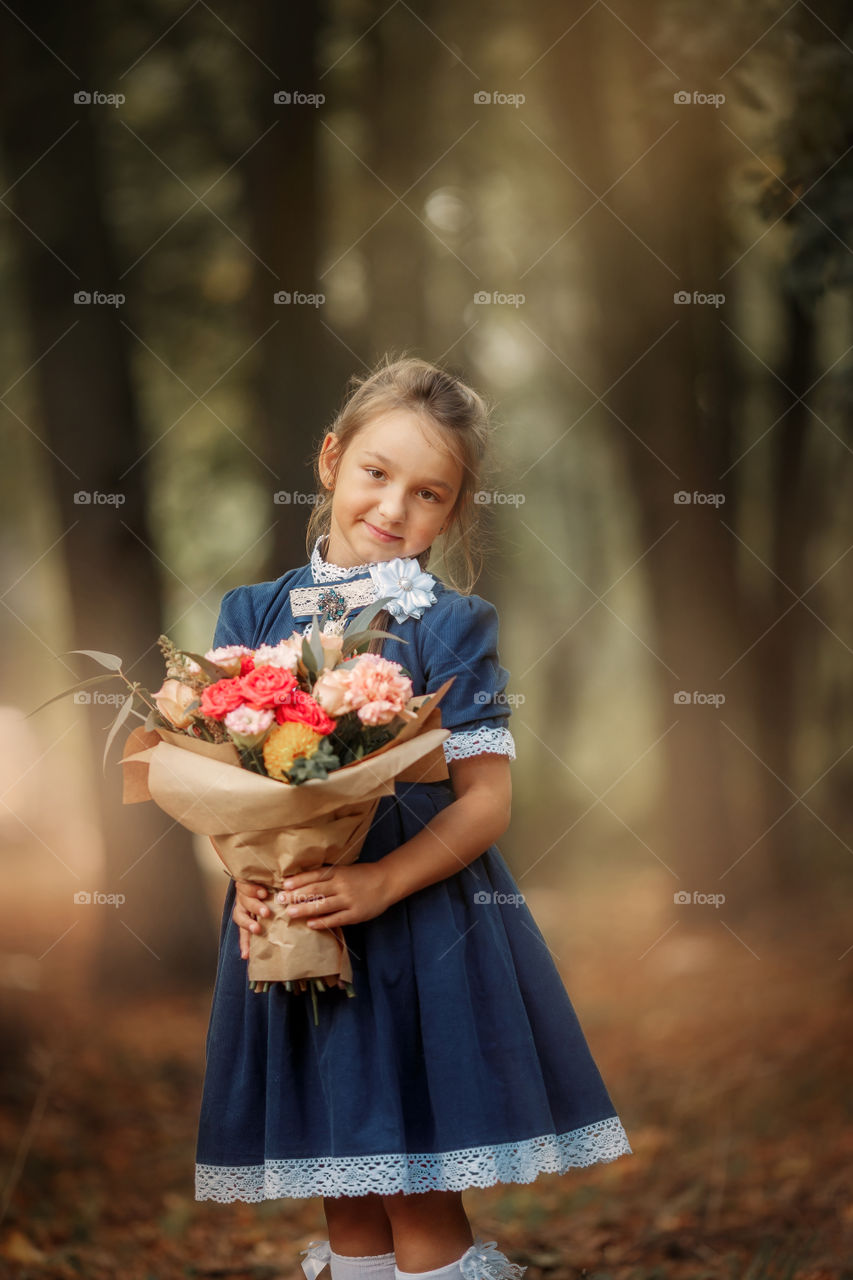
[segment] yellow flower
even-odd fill
[[[284,771],[291,768],[295,758],[300,756],[309,757],[315,753],[323,735],[301,721],[287,721],[272,728],[263,744],[263,754],[265,767],[269,776],[286,782]]]

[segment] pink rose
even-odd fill
[[[311,695],[297,688],[293,693],[291,701],[276,708],[275,715],[276,721],[280,724],[290,721],[297,721],[303,723],[322,734],[327,735],[335,728],[335,721],[331,719]]]
[[[322,673],[315,683],[313,690],[313,696],[325,711],[331,716],[338,717],[352,709],[348,699],[351,669],[342,670],[327,670]]]
[[[274,708],[289,701],[293,690],[297,688],[297,682],[293,674],[284,668],[268,665],[260,665],[239,679],[239,683],[243,699],[248,705],[259,709]]]
[[[220,680],[203,688],[201,696],[201,710],[203,715],[218,720],[223,720],[226,715],[244,704],[246,700],[243,694],[240,677]]]
[[[160,689],[152,695],[160,713],[176,728],[185,728],[190,724],[197,712],[187,712],[188,707],[198,699],[198,694],[189,686],[174,678],[166,679]]]

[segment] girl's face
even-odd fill
[[[320,476],[325,486],[333,490],[330,536],[323,554],[327,561],[344,567],[402,557],[415,557],[432,544],[442,527],[448,523],[462,483],[462,464],[446,448],[437,429],[426,427],[414,412],[394,409],[374,419],[361,428],[341,455],[337,437],[330,431],[324,439],[319,460]]]

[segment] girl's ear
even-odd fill
[[[321,479],[326,488],[332,489],[340,456],[338,439],[334,432],[328,432],[323,441],[318,461],[318,466]]]

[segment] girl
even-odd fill
[[[524,1272],[491,1243],[473,1239],[460,1194],[465,1187],[531,1182],[543,1171],[557,1172],[633,1154],[546,944],[496,845],[509,823],[514,742],[508,726],[507,671],[498,661],[498,613],[471,590],[477,493],[490,426],[484,401],[458,378],[417,358],[386,361],[354,384],[316,459],[320,494],[306,533],[310,561],[272,581],[232,589],[222,600],[213,646],[272,644],[310,624],[312,614],[337,603],[339,613],[385,595],[395,598],[372,624],[409,642],[374,638],[370,647],[407,668],[417,696],[456,676],[440,705],[448,780],[399,783],[380,802],[358,861],[348,867],[327,864],[288,879],[278,900],[312,928],[344,926],[356,998],[334,989],[320,995],[320,1026],[314,1026],[310,999],[276,984],[259,996],[247,984],[248,935],[263,930],[265,888],[243,882],[228,885],[209,1032],[198,1144],[196,1198],[223,1201],[323,1196],[329,1238],[302,1251],[308,1280],[330,1262],[332,1280],[458,1280],[510,1280]],[[424,572],[438,536],[461,551],[467,574],[461,591]]]

